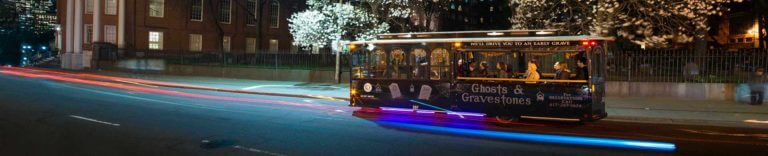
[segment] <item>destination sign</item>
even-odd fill
[[[519,46],[573,46],[578,45],[578,42],[566,41],[504,41],[502,42],[471,42],[467,45],[473,47],[500,47]]]

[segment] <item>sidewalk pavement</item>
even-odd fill
[[[768,105],[760,105],[756,106],[737,103],[733,101],[708,101],[629,97],[628,97],[606,97],[608,117],[603,120],[629,122],[639,122],[698,125],[763,128],[768,128]],[[349,99],[349,84],[310,83],[300,82],[252,80],[207,77],[189,76],[178,76],[154,74],[143,74],[122,72],[100,71],[90,72],[96,74],[176,83],[234,90],[276,93],[280,94],[311,95],[330,97],[338,99]]]
[[[733,101],[697,100],[664,99],[656,98],[623,97],[606,97],[607,111],[609,115],[605,120],[622,121],[649,122],[656,123],[683,124],[705,125],[718,126],[732,126],[762,128],[768,128],[768,105],[752,105],[737,103]]]

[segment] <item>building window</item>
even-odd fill
[[[256,49],[257,41],[255,38],[247,38],[246,41],[246,53],[256,53]]]
[[[190,15],[190,19],[193,21],[202,21],[203,19],[203,0],[193,0],[192,3]]]
[[[257,24],[256,15],[258,14],[257,12],[258,8],[257,10],[258,5],[257,0],[248,0],[246,5],[248,10],[247,12],[248,16],[247,17],[246,24],[250,26],[253,26]]]
[[[116,40],[117,40],[116,26],[114,25],[105,25],[104,28],[104,33],[105,31],[104,37],[104,41],[107,42],[114,44],[118,43],[117,42]]]
[[[149,0],[149,16],[152,17],[164,17],[164,0]]]
[[[189,37],[189,50],[192,51],[197,52],[202,51],[202,41],[203,43],[202,35],[198,34],[190,34]]]
[[[117,0],[106,0],[105,8],[105,14],[108,15],[117,15]],[[160,17],[162,17],[162,13],[161,12]]]
[[[88,24],[86,24],[85,27],[84,35],[83,40],[84,44],[90,44],[92,43],[93,27],[92,25]]]
[[[149,34],[149,47],[147,48],[154,50],[162,50],[163,48],[163,34],[162,32],[158,32],[150,31]]]
[[[270,43],[269,50],[269,52],[273,53],[277,53],[279,49],[279,41],[275,39],[271,39],[269,43]]]
[[[279,12],[280,6],[279,1],[272,1],[271,5],[270,6],[270,26],[273,28],[279,28]]]
[[[94,4],[93,0],[85,0],[85,14],[92,14],[94,10]]]
[[[231,19],[231,0],[220,0],[220,22],[225,23],[230,23]]]

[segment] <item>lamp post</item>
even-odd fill
[[[336,56],[335,76],[336,83],[340,83],[341,81],[341,72],[340,68],[342,67],[340,65],[341,61],[340,63],[341,48],[337,48],[336,52]],[[342,42],[336,42],[331,44],[345,45],[344,46],[347,44],[339,44]],[[339,0],[339,4],[342,4],[343,2],[343,0]],[[341,47],[340,45],[339,47]]]

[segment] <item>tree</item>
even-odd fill
[[[514,0],[509,3],[517,9],[512,21],[516,28],[559,28],[553,23],[567,23],[571,25],[562,29],[575,34],[611,35],[615,34],[641,46],[663,48],[678,44],[684,44],[693,42],[695,38],[704,38],[708,29],[707,20],[709,16],[722,14],[726,9],[723,4],[743,1],[741,0]]]
[[[361,0],[357,6],[361,9],[365,11],[370,13],[372,17],[376,18],[380,21],[387,23],[391,26],[391,30],[395,32],[402,32],[411,30],[411,22],[408,20],[411,16],[413,12],[409,4],[414,1],[404,0]]]
[[[510,20],[512,24],[512,29],[561,29],[576,35],[590,34],[595,20],[595,14],[594,7],[597,3],[598,0],[512,0],[510,4],[514,9],[513,15]]]
[[[411,0],[406,2],[411,8],[411,13],[410,20],[414,28],[418,31],[436,31],[438,26],[436,22],[440,17],[444,13],[448,10],[450,4],[450,0]]]
[[[323,47],[327,46],[334,41],[339,41],[343,39],[356,40],[369,40],[374,39],[376,34],[388,32],[389,28],[388,24],[384,22],[380,22],[375,16],[359,8],[349,4],[331,3],[326,0],[310,0],[306,3],[309,5],[309,9],[295,14],[288,19],[290,31],[294,38],[294,45],[303,46],[310,46]]]

